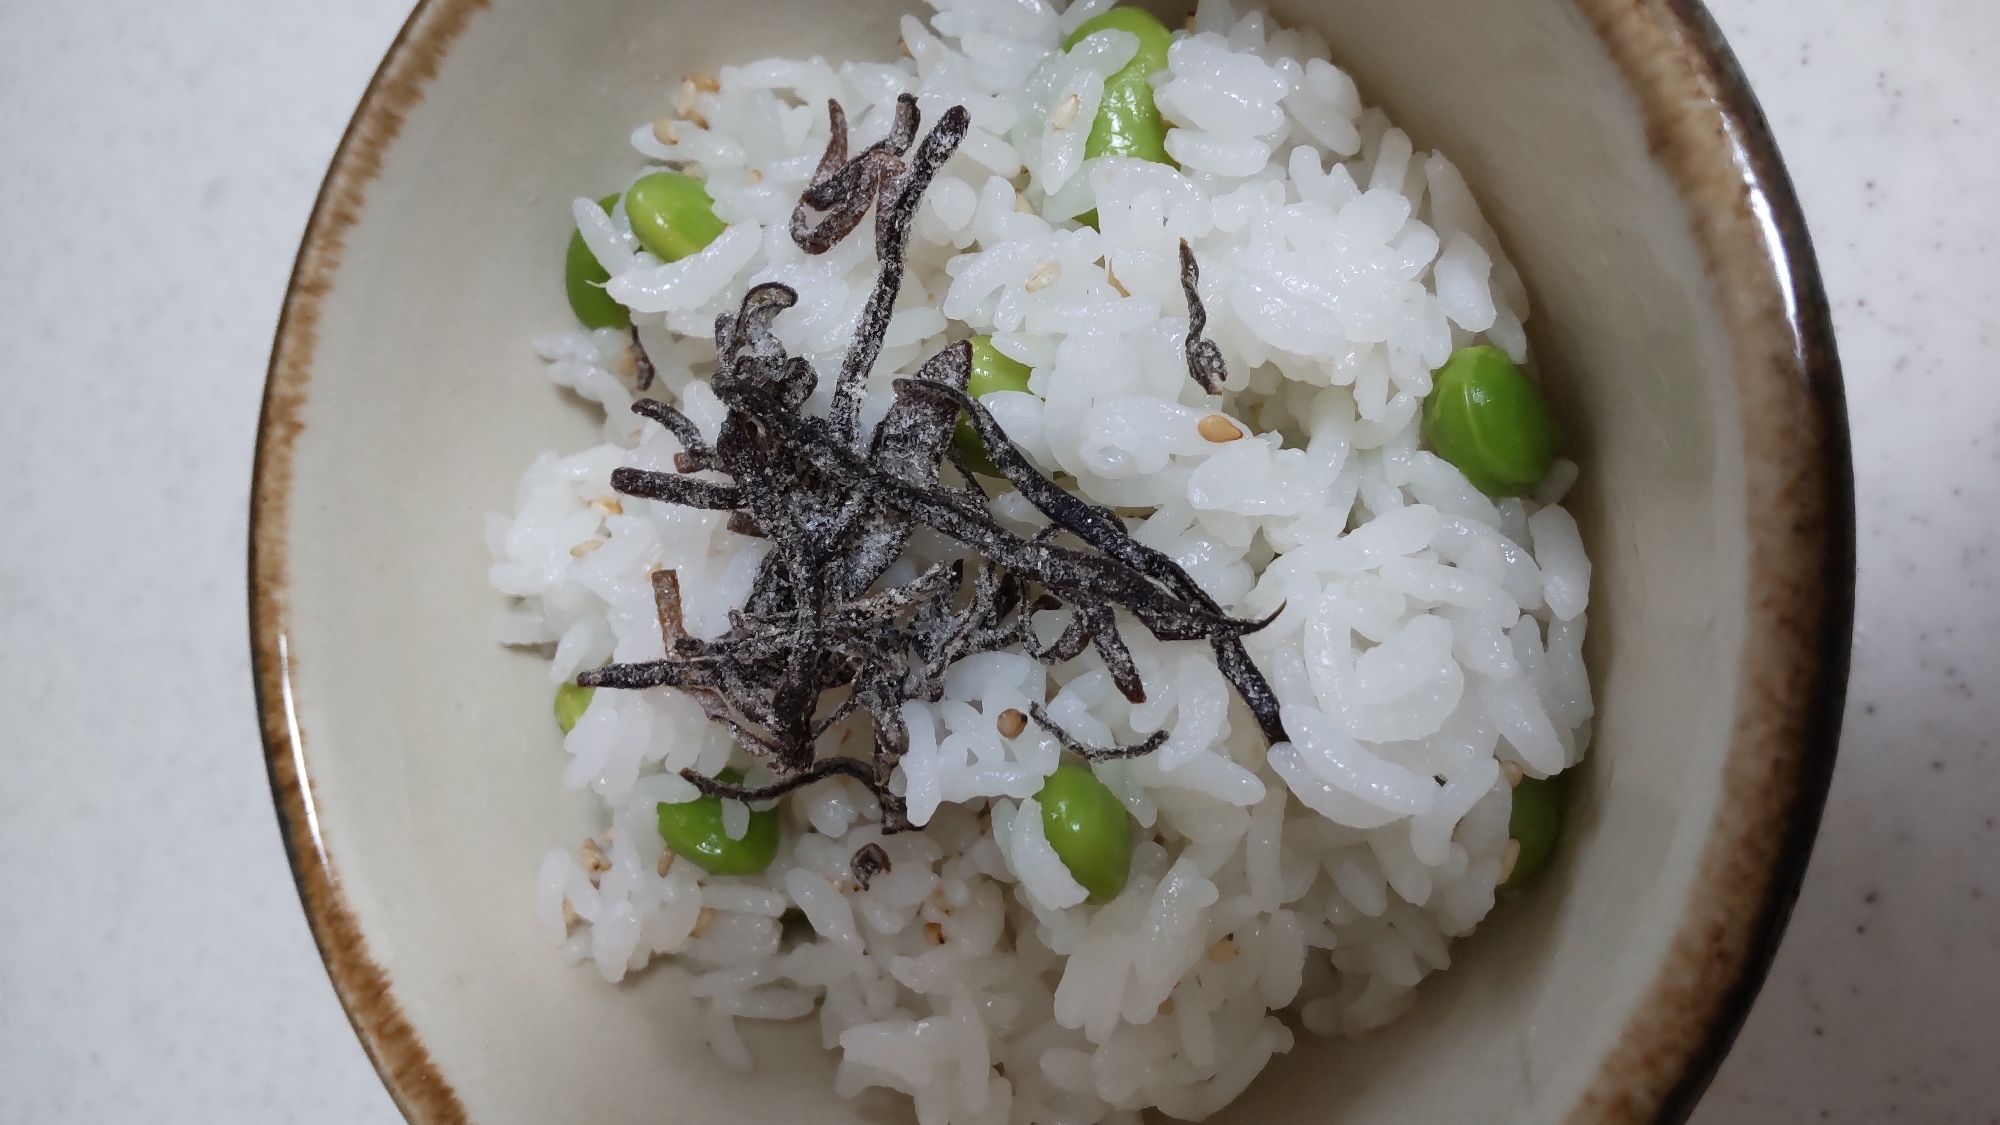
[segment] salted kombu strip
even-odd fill
[[[1124,747],[1100,747],[1083,742],[1053,721],[1040,703],[1030,702],[1029,715],[1038,726],[1047,731],[1065,748],[1093,762],[1138,757],[1155,751],[1169,739],[1169,732],[1164,729],[1156,731],[1140,743]]]
[[[656,369],[640,339],[638,327],[634,325],[628,329],[635,359],[635,388],[642,393],[650,389],[657,376]]]
[[[874,876],[891,871],[891,861],[885,849],[878,843],[871,842],[856,850],[850,860],[850,871],[856,884],[863,890],[867,890]]]
[[[1221,385],[1227,376],[1226,367],[1218,345],[1202,336],[1206,327],[1207,315],[1198,293],[1199,269],[1193,252],[1185,238],[1179,242],[1180,280],[1189,311],[1189,325],[1184,344],[1187,365],[1191,376],[1209,395],[1221,394]]]
[[[910,228],[923,191],[966,134],[970,119],[962,106],[948,110],[919,144],[917,103],[904,96],[889,136],[850,160],[844,112],[830,102],[830,143],[792,218],[791,236],[808,254],[828,251],[874,211],[878,276],[822,419],[802,412],[818,381],[809,361],[788,355],[770,325],[798,296],[786,285],[761,284],[716,323],[718,369],[710,385],[727,412],[712,444],[671,404],[641,399],[632,409],[666,427],[683,445],[673,474],[618,468],[611,485],[626,495],[730,513],[730,526],[771,541],[747,600],[721,636],[706,640],[685,635],[677,582],[669,571],[653,575],[665,650],[663,660],[609,665],[578,676],[585,687],[682,688],[777,775],[771,784],[753,787],[682,771],[704,793],[750,801],[769,800],[829,776],[850,776],[876,795],[887,833],[913,827],[889,780],[910,742],[900,709],[908,701],[936,702],[951,664],[977,653],[1015,649],[1053,665],[1094,647],[1128,700],[1144,701],[1144,685],[1117,623],[1122,609],[1162,640],[1205,640],[1269,740],[1284,741],[1277,701],[1239,639],[1268,622],[1233,619],[1169,557],[1134,541],[1116,514],[1059,489],[1016,451],[989,412],[969,397],[970,345],[952,344],[894,386],[896,399],[872,434],[859,433],[859,405],[901,285]],[[1023,538],[990,514],[987,495],[954,450],[950,435],[964,411],[995,467],[1051,522],[1039,534]],[[938,563],[908,582],[875,590],[921,524],[972,548],[974,559]],[[1182,275],[1192,317],[1186,346],[1190,374],[1212,393],[1226,374],[1218,348],[1199,335],[1205,323],[1192,253],[1182,245]],[[867,714],[873,737],[868,757],[819,756],[817,741],[858,710]],[[1091,746],[1058,727],[1037,703],[1030,715],[1068,749],[1094,761],[1149,753],[1166,741],[1164,730],[1129,748]],[[1032,613],[1064,607],[1073,613],[1059,637],[1042,646],[1031,624]],[[887,869],[887,854],[872,844],[851,861],[858,882]],[[959,465],[963,488],[941,483],[944,460]],[[688,476],[711,469],[731,477],[730,483]],[[1066,531],[1082,548],[1056,542]]]

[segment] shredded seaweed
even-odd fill
[[[1047,714],[1041,704],[1030,702],[1029,715],[1038,726],[1047,731],[1066,749],[1092,762],[1138,757],[1155,751],[1167,741],[1170,733],[1164,729],[1153,733],[1140,743],[1124,747],[1101,747],[1083,742],[1054,722]]]
[[[1209,395],[1221,394],[1221,386],[1227,375],[1226,367],[1218,345],[1202,336],[1206,326],[1206,312],[1198,293],[1199,271],[1195,256],[1186,239],[1181,239],[1179,246],[1182,288],[1189,308],[1189,326],[1184,345],[1187,364],[1191,376]]]
[[[855,883],[864,891],[868,889],[874,876],[891,871],[891,861],[885,849],[879,843],[871,842],[858,849],[850,858],[849,867]]]
[[[610,481],[620,494],[730,514],[730,529],[771,541],[745,605],[713,641],[687,636],[674,572],[654,573],[655,601],[666,652],[663,660],[609,665],[578,676],[586,687],[683,689],[769,769],[772,781],[756,787],[682,771],[702,793],[763,802],[835,775],[853,778],[876,796],[885,833],[913,828],[890,778],[910,744],[902,707],[942,699],[945,670],[966,656],[1012,648],[1053,665],[1095,648],[1124,697],[1142,703],[1146,687],[1121,633],[1120,610],[1162,640],[1205,640],[1268,740],[1285,740],[1275,696],[1240,641],[1269,622],[1232,618],[1172,559],[1135,541],[1115,514],[1060,489],[1015,449],[991,414],[968,395],[970,345],[949,346],[895,385],[895,401],[871,435],[859,433],[859,405],[900,287],[912,219],[931,178],[964,140],[970,117],[955,106],[917,143],[920,116],[914,98],[903,96],[889,137],[850,160],[844,111],[830,101],[830,144],[792,216],[791,236],[809,255],[830,251],[875,209],[876,282],[838,376],[827,418],[802,413],[818,379],[810,362],[788,354],[770,324],[798,295],[780,283],[758,286],[716,324],[718,367],[711,387],[728,411],[712,444],[671,404],[640,399],[632,409],[671,431],[684,448],[671,473],[619,468]],[[987,495],[953,449],[952,432],[962,411],[992,463],[1051,524],[1030,539],[1011,531],[990,515]],[[1199,335],[1205,325],[1193,255],[1182,243],[1182,277],[1191,313],[1186,348],[1190,376],[1213,394],[1226,374],[1219,348]],[[935,565],[909,582],[876,589],[920,525],[969,547],[974,557]],[[1144,755],[1166,742],[1165,730],[1129,747],[1094,747],[1063,730],[1035,703],[1031,718],[1070,751],[1093,761]],[[820,739],[857,712],[866,714],[873,740],[866,758],[821,752]],[[869,844],[850,861],[858,883],[888,869],[887,853]],[[1052,643],[1042,644],[1031,621],[1036,611],[1070,614]],[[967,484],[956,488],[941,479],[948,458]],[[707,470],[728,476],[728,482],[689,476]],[[1057,543],[1066,532],[1082,547]]]
[[[635,362],[635,388],[642,393],[649,390],[657,377],[656,369],[640,338],[638,327],[634,324],[629,330],[632,351]]]

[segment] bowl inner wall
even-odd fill
[[[742,1025],[761,1066],[747,1081],[711,1059],[681,972],[663,964],[618,987],[559,961],[530,915],[539,855],[595,829],[583,797],[563,794],[545,663],[491,642],[501,599],[485,584],[484,517],[510,508],[520,470],[542,450],[574,451],[596,441],[594,418],[547,383],[528,337],[570,326],[559,274],[571,198],[602,193],[639,165],[625,138],[632,125],[667,112],[682,75],[777,54],[881,59],[894,49],[902,7],[847,0],[740,0],[726,5],[600,0],[554,5],[498,0],[472,17],[372,181],[322,312],[290,503],[288,651],[321,838],[370,950],[435,1064],[475,1121],[907,1121],[906,1099],[878,1091],[853,1102],[832,1095],[833,1054],[819,1049],[817,1024]],[[1382,104],[1423,150],[1440,147],[1465,173],[1532,291],[1532,346],[1584,481],[1572,499],[1595,561],[1589,648],[1598,707],[1593,755],[1568,790],[1568,829],[1552,870],[1525,897],[1502,903],[1398,1024],[1357,1041],[1307,1035],[1216,1122],[1555,1121],[1575,1102],[1654,971],[1675,925],[1710,818],[1732,710],[1744,580],[1741,446],[1728,351],[1682,203],[1648,154],[1638,106],[1591,29],[1564,0],[1347,0],[1277,5],[1282,21],[1320,28],[1371,104]]]

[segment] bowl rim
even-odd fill
[[[1746,632],[1722,795],[1695,869],[1686,912],[1642,998],[1566,1120],[1571,1124],[1670,1125],[1687,1119],[1734,1040],[1768,971],[1802,882],[1832,774],[1844,706],[1854,600],[1853,484],[1845,402],[1830,313],[1801,209],[1766,120],[1721,32],[1699,0],[1568,0],[1589,23],[1640,102],[1652,151],[1687,205],[1731,347],[1743,410],[1788,420],[1787,442],[1745,443],[1747,516]],[[276,330],[258,424],[248,531],[248,590],[252,671],[266,764],[281,836],[310,928],[334,988],[370,1060],[405,1118],[420,1125],[458,1125],[469,1120],[462,1103],[400,1008],[388,973],[371,956],[320,834],[289,672],[288,528],[293,454],[308,393],[321,309],[342,263],[345,235],[360,219],[368,187],[451,47],[489,0],[420,0],[386,52],[336,150],[305,229]]]

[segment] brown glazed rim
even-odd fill
[[[1670,1125],[1686,1120],[1730,1046],[1770,965],[1801,883],[1832,772],[1847,678],[1854,581],[1853,492],[1844,397],[1829,314],[1802,214],[1766,122],[1722,36],[1697,0],[1570,0],[1592,25],[1641,103],[1651,149],[1686,201],[1729,336],[1746,426],[1747,613],[1737,709],[1714,823],[1699,858],[1684,918],[1652,983],[1568,1118],[1569,1125]],[[398,1006],[388,975],[371,956],[318,832],[288,673],[288,521],[293,455],[310,381],[320,315],[371,182],[454,41],[488,0],[421,0],[386,54],[336,152],[308,224],[279,321],[260,420],[251,502],[249,580],[252,656],[266,761],[283,839],[321,957],[360,1040],[404,1116],[417,1125],[461,1125],[465,1109]]]
[[[346,233],[359,221],[367,187],[380,173],[385,154],[400,134],[409,111],[421,102],[447,51],[488,0],[421,0],[405,22],[372,79],[339,144],[310,216],[281,311],[260,416],[250,503],[249,596],[253,676],[269,777],[281,834],[309,924],[333,986],[370,1060],[404,1116],[415,1125],[466,1125],[465,1107],[400,1009],[386,972],[370,955],[333,863],[322,844],[305,764],[304,736],[295,718],[289,670],[289,509],[293,464],[318,338],[321,310],[343,258]]]

